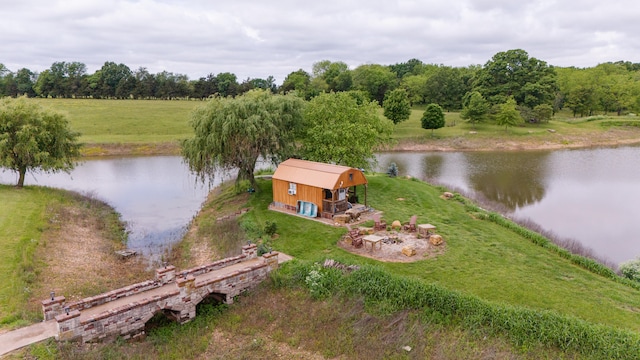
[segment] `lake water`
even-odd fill
[[[386,153],[378,155],[379,171],[385,172],[391,162],[397,163],[401,175],[410,175],[421,179],[430,180],[469,192],[479,194],[506,207],[512,216],[531,220],[562,238],[573,239],[594,250],[599,256],[618,263],[640,256],[640,147],[590,149],[536,152]]]
[[[598,255],[618,263],[640,256],[640,147],[609,148],[545,152],[385,153],[378,155],[379,170],[385,172],[392,161],[398,165],[401,174],[429,180],[483,196],[504,205],[513,216],[530,219],[561,237],[574,239],[595,251]],[[210,188],[219,184],[223,180],[234,178],[233,174],[219,174],[213,183],[199,184],[178,155],[147,157],[111,158],[85,161],[70,174],[28,175],[25,183],[63,188],[96,195],[114,207],[129,225],[129,247],[156,258],[170,245],[179,240],[190,220],[196,215]],[[15,183],[16,175],[0,171],[0,183]]]
[[[69,174],[64,173],[35,175],[27,174],[25,184],[57,187],[84,193],[90,193],[107,202],[119,212],[128,225],[129,235],[128,247],[156,259],[170,245],[180,240],[188,223],[197,214],[211,187],[219,184],[221,180],[229,178],[222,174],[212,183],[204,184],[197,182],[179,156],[155,156],[146,157],[110,158],[84,161]],[[13,172],[0,172],[0,182],[9,184],[17,182]]]

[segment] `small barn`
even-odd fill
[[[360,169],[344,166],[294,159],[288,159],[279,165],[272,177],[273,195],[273,207],[294,211],[299,214],[314,217],[321,216],[325,218],[331,218],[336,214],[342,213],[358,202],[357,186],[361,187],[364,194],[364,203],[366,207],[366,189],[367,181],[363,173]]]

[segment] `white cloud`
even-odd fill
[[[464,0],[440,1],[400,0],[302,2],[293,0],[239,0],[231,2],[200,0],[185,2],[177,0],[100,1],[94,0],[25,0],[3,4],[3,20],[0,24],[0,61],[13,71],[23,67],[36,71],[47,69],[55,61],[79,61],[87,64],[90,73],[98,69],[106,61],[123,63],[134,69],[144,66],[152,72],[167,71],[189,75],[193,79],[212,73],[233,72],[240,78],[275,76],[280,83],[287,74],[301,68],[310,72],[313,63],[324,59],[347,62],[352,68],[365,63],[391,64],[417,58],[425,62],[457,66],[484,64],[497,52],[518,48],[526,50],[530,55],[557,66],[593,66],[601,62],[622,60],[640,62],[640,55],[636,50],[640,44],[637,22],[640,8],[631,0],[621,0],[610,3],[595,1],[566,2],[545,0],[519,2],[507,0]]]

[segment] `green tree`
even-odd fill
[[[516,101],[517,105],[524,105],[531,108],[543,103],[551,104],[558,89],[555,70],[545,62],[529,56],[526,51],[519,49],[496,53],[489,62],[485,64],[481,70],[477,72],[474,84],[474,90],[481,92],[491,105],[505,103],[508,97],[513,96]]]
[[[460,115],[462,119],[469,120],[467,121],[471,122],[474,128],[476,123],[483,121],[486,117],[489,109],[489,105],[482,95],[478,91],[474,91],[467,95],[467,102],[462,111]]]
[[[338,93],[323,93],[311,100],[307,106],[304,114],[305,122],[305,132],[302,142],[300,153],[303,158],[308,160],[332,163],[361,168],[370,168],[370,162],[374,157],[374,151],[380,147],[390,144],[393,130],[393,123],[379,115],[379,106],[373,101],[364,100],[358,92],[342,92]]]
[[[17,93],[19,95],[25,95],[29,97],[35,97],[34,84],[36,79],[36,75],[30,70],[26,68],[22,68],[17,71],[15,77]]]
[[[433,133],[435,129],[441,128],[445,126],[445,118],[443,110],[438,104],[432,103],[426,106],[426,108],[421,119],[421,125],[423,129],[432,129],[431,135],[433,138]]]
[[[386,93],[385,98],[383,103],[384,115],[389,119],[395,124],[407,120],[410,116],[411,112],[411,108],[407,93],[405,89],[398,88]]]
[[[232,98],[215,97],[192,112],[190,123],[194,130],[195,137],[181,141],[182,153],[191,170],[202,179],[214,177],[217,170],[239,169],[235,185],[239,185],[241,180],[249,180],[253,187],[257,189],[254,176],[255,165],[259,157],[279,161],[290,157],[295,149],[295,140],[301,129],[304,101],[296,96],[273,95],[269,90],[252,90],[242,95]]]
[[[441,66],[436,69],[431,74],[426,80],[424,87],[425,91],[425,101],[439,104],[449,111],[462,109],[462,101],[465,94],[471,90],[463,77],[465,70],[445,66]]]
[[[553,115],[553,109],[551,105],[545,104],[541,104],[534,107],[533,112],[534,117],[536,122],[549,122],[549,121]]]
[[[369,94],[371,100],[375,100],[382,105],[386,92],[395,88],[398,82],[395,74],[387,67],[375,64],[369,65],[362,65],[353,70],[354,90],[362,90]]]
[[[403,63],[398,63],[389,66],[390,70],[396,74],[397,78],[402,78],[408,75],[416,75],[420,74],[424,72],[425,64],[421,60],[413,58]]]
[[[506,103],[499,105],[499,110],[496,116],[496,123],[500,126],[504,125],[506,131],[509,126],[516,126],[520,122],[522,122],[522,118],[516,106],[516,102],[514,98],[509,98]]]
[[[350,71],[347,64],[343,62],[332,62],[328,60],[323,60],[313,64],[313,73],[314,79],[321,79],[324,83],[325,87],[319,86],[324,91],[346,91],[350,90],[353,82]]]
[[[224,97],[231,96],[235,96],[237,93],[238,84],[236,75],[232,73],[226,72],[224,73],[220,73],[216,76],[217,84],[217,91],[220,96]]]
[[[93,90],[96,97],[111,98],[115,97],[122,98],[127,97],[132,94],[134,89],[125,89],[128,78],[133,76],[133,74],[129,67],[123,64],[117,64],[113,62],[105,62],[103,66],[90,77],[90,86]]]
[[[44,109],[35,103],[22,97],[17,99],[5,98],[0,102],[0,166],[17,172],[19,176],[17,187],[23,187],[26,173],[40,171],[47,172],[70,171],[75,165],[75,160],[79,157],[81,145],[77,142],[79,134],[71,130],[66,119],[63,115]]]
[[[420,104],[425,104],[426,83],[428,79],[428,75],[408,75],[402,78],[400,86],[406,90],[411,104],[413,105]]]
[[[307,93],[311,83],[311,76],[306,72],[302,68],[287,75],[280,88],[280,92],[285,93],[285,94],[292,91],[296,91],[299,95],[306,98]]]

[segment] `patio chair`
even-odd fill
[[[414,215],[410,218],[410,222],[404,226],[404,230],[406,230],[410,232],[416,232],[416,225],[417,217],[418,216]]]
[[[386,222],[382,220],[381,219],[379,214],[375,214],[373,215],[374,223],[374,231],[382,230],[386,230],[387,226]]]
[[[358,229],[352,229],[354,230],[349,229],[348,235],[352,240],[352,246],[359,248],[363,246],[363,237],[360,233]]]

